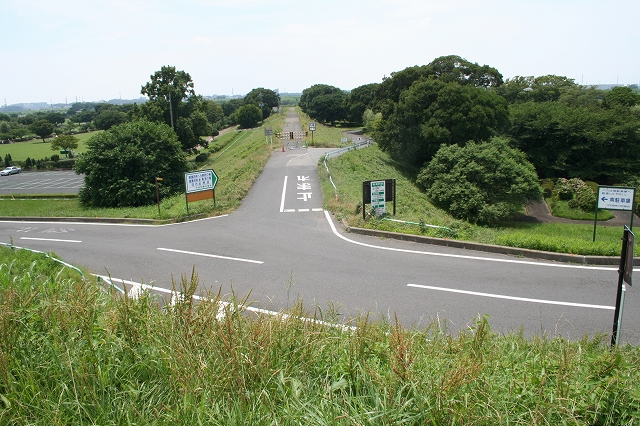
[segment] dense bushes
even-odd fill
[[[504,139],[494,138],[489,142],[481,143],[469,142],[463,147],[456,145],[443,145],[426,167],[421,170],[416,182],[425,189],[428,196],[434,204],[450,212],[454,217],[476,223],[491,223],[506,219],[514,215],[527,201],[541,199],[541,191],[535,170],[525,157],[523,153],[510,147]]]

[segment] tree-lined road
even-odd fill
[[[395,312],[404,325],[426,325],[433,320],[454,332],[472,325],[478,315],[490,315],[492,330],[500,332],[518,331],[522,327],[526,335],[541,334],[577,339],[586,334],[611,333],[617,278],[617,267],[590,267],[532,260],[393,240],[384,240],[346,233],[330,214],[322,209],[322,199],[316,165],[326,150],[322,149],[275,151],[239,209],[230,215],[185,223],[161,226],[7,222],[0,222],[0,241],[44,251],[53,251],[70,263],[86,267],[94,273],[168,288],[172,287],[171,279],[195,270],[199,276],[202,290],[218,290],[243,296],[250,293],[255,306],[280,311],[300,297],[310,310],[317,304],[325,310],[333,303],[346,318],[368,311],[393,319]],[[636,344],[640,342],[640,303],[633,286],[627,293],[621,339]],[[299,125],[294,116],[289,116],[284,131],[299,131]]]

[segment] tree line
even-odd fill
[[[225,100],[209,100],[195,93],[193,80],[187,72],[178,70],[172,66],[165,66],[149,77],[150,81],[141,87],[141,94],[148,96],[148,102],[119,105],[109,103],[75,102],[66,110],[4,113],[0,113],[0,141],[5,142],[21,141],[30,136],[36,136],[44,141],[53,136],[66,135],[95,130],[107,130],[117,125],[142,119],[169,124],[177,135],[185,151],[192,151],[203,143],[202,137],[217,135],[220,129],[235,125],[243,127],[253,127],[270,115],[273,108],[280,106],[280,96],[273,90],[262,88],[255,88],[244,97]]]
[[[367,127],[382,150],[412,169],[417,183],[423,187],[432,200],[458,217],[478,222],[490,222],[511,216],[527,199],[540,198],[539,179],[578,178],[604,184],[620,184],[639,180],[640,140],[640,98],[635,87],[616,87],[609,91],[601,91],[592,86],[583,86],[566,77],[551,75],[537,77],[519,76],[505,80],[497,68],[468,61],[458,56],[443,56],[426,65],[409,67],[385,77],[381,83],[366,84],[347,92],[329,85],[317,84],[304,90],[300,99],[300,107],[314,119],[332,124],[341,121]],[[510,164],[509,170],[500,164]]]

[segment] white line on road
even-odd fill
[[[239,258],[224,256],[210,254],[195,252],[179,250],[166,248],[156,248],[159,250],[178,253],[185,254],[207,257],[223,259],[228,260],[238,261],[252,263],[261,264],[265,263],[262,261],[253,260],[247,259]]]
[[[330,216],[329,212],[325,210],[325,216],[334,234],[345,241],[354,244],[375,249],[434,256],[483,261],[506,263],[562,268],[598,270],[613,272],[617,271],[617,267],[608,267],[592,266],[558,263],[549,263],[528,261],[512,259],[494,258],[476,256],[441,253],[403,249],[373,245],[349,239],[338,232]],[[640,268],[634,268],[634,271],[640,271]]]
[[[156,228],[174,226],[182,226],[201,221],[207,221],[220,218],[228,217],[228,214],[221,215],[181,222],[162,224],[154,225],[156,224],[140,224],[118,223],[98,223],[94,222],[54,221],[39,220],[27,221],[5,220],[0,220],[0,223],[38,224],[55,224],[76,225],[99,226],[133,227],[137,227]]]
[[[424,289],[456,293],[477,296],[502,299],[525,302],[545,304],[558,305],[574,307],[611,310],[615,310],[615,306],[597,305],[576,303],[539,299],[526,298],[479,292],[447,288],[413,284],[407,284],[408,287],[412,287]]]
[[[55,239],[40,238],[26,237],[22,237],[19,239],[24,240],[35,240],[42,241],[61,242],[80,243],[83,241],[75,240]]]
[[[285,176],[284,181],[282,195],[281,199],[280,212],[284,212],[285,197],[286,191],[286,187],[288,179],[288,176]]]

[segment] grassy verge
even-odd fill
[[[0,157],[4,159],[7,154],[10,154],[13,161],[24,161],[28,158],[35,159],[42,159],[46,157],[50,157],[55,154],[59,154],[59,151],[53,151],[51,148],[50,139],[44,142],[40,139],[34,139],[34,140],[23,142],[19,142],[12,144],[4,144],[0,145]],[[76,153],[81,153],[86,152],[86,141],[92,136],[100,131],[95,132],[84,133],[73,135],[79,140],[78,144],[78,148],[73,151]]]
[[[328,167],[337,189],[337,196],[324,167],[319,168],[326,208],[337,213],[338,217],[345,218],[351,226],[377,229],[395,232],[415,234],[548,251],[586,255],[619,256],[621,249],[620,239],[622,235],[622,228],[599,226],[597,230],[597,241],[593,242],[593,223],[581,225],[553,223],[549,224],[518,222],[503,223],[493,227],[473,225],[453,218],[443,211],[433,206],[425,195],[414,184],[410,177],[413,173],[392,160],[375,146],[351,152],[336,158],[328,160]],[[360,208],[362,197],[362,181],[395,178],[397,182],[397,207],[395,219],[410,222],[441,226],[448,229],[434,229],[422,226],[372,219],[363,220]],[[640,248],[636,248],[636,254],[640,256]]]
[[[593,211],[587,212],[577,208],[570,208],[567,201],[555,200],[555,201],[550,198],[545,200],[550,207],[553,215],[559,217],[576,220],[594,221],[595,217],[595,213]],[[609,210],[598,210],[598,221],[605,221],[613,218],[614,216]]]
[[[283,315],[273,317],[245,315],[235,298],[221,313],[218,295],[209,295],[213,300],[194,303],[190,297],[163,307],[148,293],[137,299],[103,293],[95,283],[66,274],[60,266],[37,254],[0,248],[0,424],[214,424],[304,424],[325,425],[384,424],[513,424],[630,425],[640,421],[640,392],[636,382],[640,372],[640,348],[628,345],[610,350],[602,337],[571,342],[558,338],[525,339],[521,334],[499,335],[491,332],[487,318],[479,318],[473,328],[456,336],[447,333],[445,324],[434,322],[424,330],[406,329],[400,324],[356,319],[354,332],[301,319],[310,316],[332,322],[338,314],[330,309],[305,312],[297,302]],[[198,283],[195,276],[190,280],[184,277],[176,286],[191,295]]]
[[[213,152],[207,162],[201,165],[204,169],[213,168],[219,178],[216,188],[216,203],[214,208],[212,200],[207,200],[189,203],[189,215],[216,215],[228,213],[236,209],[267,162],[273,150],[280,145],[266,145],[262,128],[230,132],[213,141],[211,145]],[[118,218],[169,219],[181,219],[187,216],[187,208],[184,193],[161,200],[159,216],[157,205],[153,205],[133,208],[85,208],[75,199],[8,199],[0,200],[0,216],[17,217],[26,216],[49,217],[95,217]],[[265,124],[281,130],[285,115],[278,114],[269,118]]]
[[[310,146],[321,148],[349,146],[350,142],[342,142],[342,139],[345,137],[343,133],[350,130],[354,130],[357,128],[347,127],[339,127],[327,126],[321,123],[316,122],[316,130],[313,134],[313,145],[312,142],[312,135],[311,131],[306,139]],[[315,121],[310,119],[308,115],[302,112],[299,107],[295,107],[298,114],[303,131],[308,131],[310,122]]]

